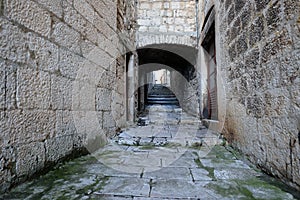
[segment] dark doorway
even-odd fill
[[[218,120],[218,105],[217,84],[217,67],[216,56],[215,35],[215,25],[214,21],[208,24],[210,24],[210,26],[207,30],[206,35],[202,43],[203,48],[206,50],[207,54],[206,54],[207,76],[207,98],[206,107],[204,110],[204,116],[209,119]],[[213,19],[213,16],[209,18]],[[214,13],[213,11],[212,14]]]

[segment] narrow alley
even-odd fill
[[[10,192],[4,195],[0,195],[0,199],[21,199],[39,199],[43,200],[50,199],[70,199],[132,200],[147,200],[176,199],[180,200],[237,199],[256,199],[277,200],[282,199],[287,200],[296,198],[288,188],[277,180],[268,176],[244,160],[242,156],[224,143],[218,134],[210,131],[196,119],[184,113],[179,113],[181,109],[173,105],[153,105],[148,107],[149,113],[146,117],[149,121],[149,126],[136,126],[126,129],[111,139],[108,145],[92,154],[67,162],[58,165],[48,173],[15,188]]]
[[[294,0],[0,0],[0,200],[78,200],[93,199],[116,200],[224,200],[285,200],[300,199],[300,1]]]

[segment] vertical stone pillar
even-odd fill
[[[134,55],[130,55],[130,57],[128,65],[128,74],[127,72],[128,79],[128,83],[127,81],[128,87],[128,121],[130,122],[134,122],[134,118],[135,112],[134,110],[135,106],[135,72]]]
[[[146,85],[145,84],[145,74],[143,73],[142,72],[139,76],[140,82],[139,89],[140,87],[140,109],[143,110],[144,110],[145,106],[145,89]]]

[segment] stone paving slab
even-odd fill
[[[104,195],[100,194],[96,195],[98,194],[93,194],[89,197],[87,197],[87,200],[92,200],[90,199],[97,200],[132,200],[135,198],[131,197],[123,197],[111,195]],[[144,198],[143,196],[142,200]]]
[[[151,191],[150,197],[175,199],[190,198],[215,199],[222,197],[218,195],[207,191],[206,189],[196,184],[191,181],[175,180],[154,180],[153,184],[152,182],[153,187]]]
[[[212,179],[213,178],[209,177],[209,172],[207,170],[200,168],[190,168],[190,171],[192,175],[193,181],[211,181]]]
[[[222,196],[222,199],[249,199],[280,200],[287,200],[296,199],[290,194],[285,192],[279,188],[273,185],[255,178],[251,179],[250,177],[250,179],[242,180],[231,180],[213,181],[206,185],[204,188],[215,191],[218,194]]]
[[[151,179],[155,179],[160,180],[160,179],[169,180],[178,179],[182,180],[191,181],[192,179],[191,174],[188,168],[180,167],[166,167],[156,171],[152,172],[148,172],[144,173],[143,178]]]
[[[148,139],[150,135],[172,133],[172,138],[167,137],[169,143],[161,146],[150,145],[146,143],[141,146],[133,145],[129,146],[123,145],[118,145],[118,138],[114,138],[108,145],[94,153],[60,165],[48,173],[32,181],[27,182],[15,188],[7,194],[0,194],[0,199],[52,199],[65,199],[76,200],[93,199],[116,200],[156,200],[167,199],[177,200],[220,199],[224,200],[231,199],[295,199],[289,190],[285,191],[283,185],[275,179],[269,180],[262,179],[265,175],[237,158],[236,154],[230,147],[218,145],[221,141],[216,134],[197,125],[165,125],[154,125],[132,128],[125,130],[131,137],[142,136]]]
[[[134,177],[139,178],[143,170],[142,169],[138,171],[135,173],[126,173],[126,172],[114,169],[110,166],[105,166],[105,165],[101,163],[96,163],[98,164],[91,164],[86,166],[86,169],[87,173],[92,174],[96,174],[109,177],[124,177],[122,178]]]
[[[200,161],[203,165],[204,167],[215,168],[226,168],[230,169],[234,168],[243,169],[250,169],[250,167],[244,162],[240,160],[234,160],[216,159],[206,159],[202,158],[204,159],[200,159]]]
[[[260,174],[252,169],[243,169],[231,168],[228,168],[224,169],[215,169],[214,172],[214,177],[218,180],[237,180],[241,179],[240,180],[248,179],[246,178],[251,177],[259,176]]]
[[[148,179],[136,178],[126,178],[114,177],[110,177],[106,182],[106,183],[103,187],[103,188],[98,191],[94,192],[95,195],[100,194],[112,195],[125,196],[130,196],[147,197],[149,196],[150,190],[149,180]]]

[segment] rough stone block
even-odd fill
[[[74,8],[83,16],[91,23],[94,23],[96,13],[91,5],[85,1],[74,1]]]
[[[28,67],[21,67],[18,69],[17,76],[17,83],[18,81],[17,90],[17,102],[18,108],[36,109],[37,108],[44,109],[48,109],[50,105],[50,78],[49,73],[32,69]]]
[[[237,48],[236,46],[237,50],[237,53],[242,54],[247,51],[248,47],[247,42],[246,33],[244,33],[241,35],[240,36],[236,43],[237,43]]]
[[[18,177],[26,176],[25,177],[32,175],[43,168],[45,163],[45,152],[44,143],[36,142],[37,143],[32,143],[18,147],[17,150],[16,173]]]
[[[175,18],[175,24],[178,25],[182,24],[183,26],[185,23],[185,19],[183,18]]]
[[[11,1],[6,1],[6,15],[11,19],[40,34],[44,36],[49,36],[51,29],[51,20],[50,13],[40,7],[35,3],[33,1],[13,0],[9,0]]]
[[[262,63],[266,62],[271,59],[271,58],[277,54],[279,54],[284,48],[284,50],[291,49],[292,44],[293,44],[291,39],[289,35],[288,34],[286,29],[283,29],[274,36],[271,37],[267,40],[262,52],[261,59]]]
[[[112,112],[103,112],[103,127],[104,129],[108,129],[112,131],[115,129],[116,125],[115,119],[113,117],[111,113]]]
[[[138,19],[137,23],[141,26],[150,26],[151,24],[151,20],[147,19]]]
[[[77,12],[74,8],[64,1],[63,2],[64,20],[67,24],[71,25],[76,31],[83,33],[83,29],[84,30],[87,23],[86,19],[83,18],[78,11]]]
[[[107,6],[103,1],[91,0],[86,0],[96,11],[97,12],[102,16],[105,16],[105,14],[103,14],[109,10],[105,9]]]
[[[68,136],[64,136],[48,139],[46,140],[45,145],[46,153],[45,151],[46,157],[46,162],[56,162],[60,159],[61,159],[71,153],[73,149],[73,135],[66,135]]]
[[[271,1],[269,0],[255,0],[256,10],[258,12],[259,12],[265,8],[266,8],[267,4]]]
[[[0,148],[1,155],[0,156],[0,168],[2,169],[0,173],[0,191],[4,191],[3,192],[9,189],[12,181],[14,177],[14,174],[11,173],[14,171],[15,171],[16,164],[15,166],[16,160],[15,149],[12,147],[6,147],[4,148]]]
[[[59,136],[74,135],[76,134],[76,129],[73,118],[73,111],[63,110],[60,110],[56,111],[56,117],[55,132],[55,136]]]
[[[18,66],[14,64],[8,64],[10,63],[4,61],[0,61],[0,109],[3,110],[8,109],[8,110],[17,108],[16,107],[16,90],[17,86],[15,85],[17,84],[16,77],[17,73],[17,68]]]
[[[7,120],[2,129],[2,134],[9,136],[6,143],[10,145],[14,145],[22,143],[29,143],[35,141],[43,141],[48,137],[54,134],[55,128],[55,113],[51,111],[40,111],[18,110],[12,111],[7,111],[5,120]]]
[[[77,55],[73,53],[62,48],[60,48],[59,51],[59,57],[60,57],[58,65],[59,70],[58,73],[69,78],[75,79],[77,75],[79,69],[83,66],[84,66],[84,58]]]
[[[282,15],[281,14],[281,3],[278,1],[276,1],[266,12],[266,19],[268,28],[268,32],[271,33],[275,31],[281,24],[281,19],[280,19]]]
[[[288,20],[293,20],[297,18],[299,11],[300,10],[298,9],[294,9],[297,8],[297,5],[299,9],[299,3],[298,5],[297,3],[299,2],[292,0],[288,0],[283,2],[284,12],[284,17]]]
[[[225,0],[225,10],[227,11],[231,4],[234,3],[232,0]]]
[[[171,9],[180,9],[181,8],[180,3],[182,2],[170,2],[170,5]]]
[[[53,25],[54,28],[51,36],[58,44],[67,48],[76,53],[80,54],[80,34],[73,29],[72,29],[65,24],[61,22],[58,22]]]
[[[29,61],[30,65],[36,66],[41,70],[53,72],[57,70],[58,68],[57,63],[58,65],[59,56],[59,52],[58,47],[54,44],[32,33],[28,33],[27,35],[28,39],[28,47],[30,56]]]
[[[111,26],[116,26],[117,6],[117,1],[105,1],[106,7],[106,9],[110,12],[105,12],[106,14],[105,18],[109,24],[113,25]],[[132,1],[131,3],[133,3]],[[111,20],[108,20],[109,19]]]
[[[103,69],[109,70],[110,66],[114,64],[115,58],[108,54],[108,52],[97,47],[90,52],[88,56],[88,60],[91,61],[92,64],[95,65],[95,68],[101,67]]]
[[[228,25],[231,24],[231,23],[235,17],[234,9],[235,8],[231,7],[228,13],[228,15],[227,19]]]
[[[71,110],[72,108],[72,94],[73,84],[72,80],[69,79],[62,76],[59,76],[55,74],[52,74],[51,77],[51,108],[55,110]]]
[[[264,113],[264,102],[262,97],[257,95],[252,96],[254,97],[248,97],[246,100],[247,110],[247,114],[252,116],[256,118],[260,118],[263,117]]]
[[[249,36],[249,42],[250,46],[252,46],[258,42],[265,36],[264,31],[264,20],[262,16],[257,18],[253,21],[253,22],[250,27]]]
[[[153,2],[152,5],[152,9],[155,10],[163,8],[162,7],[162,2]]]
[[[169,9],[170,7],[170,3],[169,2],[165,2],[164,4],[163,2],[163,8],[165,9]]]
[[[275,88],[281,87],[280,86],[281,81],[280,74],[280,67],[281,65],[279,60],[278,59],[274,59],[266,64],[266,66],[262,66],[265,70],[266,84],[266,88],[270,89]]]
[[[107,111],[112,109],[111,106],[111,100],[112,94],[110,90],[102,88],[97,88],[96,95],[96,110],[98,111],[102,110],[101,111],[105,110]]]
[[[114,88],[115,88],[116,78],[113,73],[112,71],[108,71],[104,70],[102,74],[97,85],[97,86],[101,88],[105,88],[111,90]]]
[[[151,9],[151,4],[147,2],[141,2],[139,6],[140,9]]]
[[[252,15],[251,8],[251,4],[249,7],[249,4],[247,4],[247,5],[243,10],[240,17],[242,24],[242,29],[245,29],[251,21]],[[250,7],[250,9],[248,8]]]
[[[235,5],[235,13],[238,14],[245,5],[246,1],[247,0],[236,0],[234,1]]]
[[[90,52],[94,49],[97,48],[97,45],[93,43],[87,39],[83,39],[81,42],[80,46],[82,53],[83,57],[86,58],[88,57]]]
[[[140,32],[147,32],[148,31],[148,27],[146,26],[140,26],[138,30]]]
[[[255,69],[259,68],[260,60],[258,59],[260,59],[259,55],[260,57],[260,52],[258,48],[252,48],[254,49],[250,49],[252,50],[248,52],[245,56],[245,64],[246,68],[251,69]]]
[[[54,0],[50,1],[46,0],[37,0],[37,2],[44,6],[46,9],[52,12],[60,18],[62,17],[63,11],[62,7],[61,0]]]
[[[118,92],[113,91],[112,96],[112,100],[111,105],[113,109],[112,108],[112,112],[111,110],[113,118],[116,120],[116,125],[119,127],[123,127],[127,126],[125,124],[126,120],[125,117],[125,103],[126,103],[122,94],[116,93]]]
[[[28,59],[28,54],[26,46],[27,41],[26,34],[21,29],[14,25],[10,22],[4,19],[0,19],[0,49],[1,47],[0,56],[4,59],[8,59],[12,61],[25,63]]]

